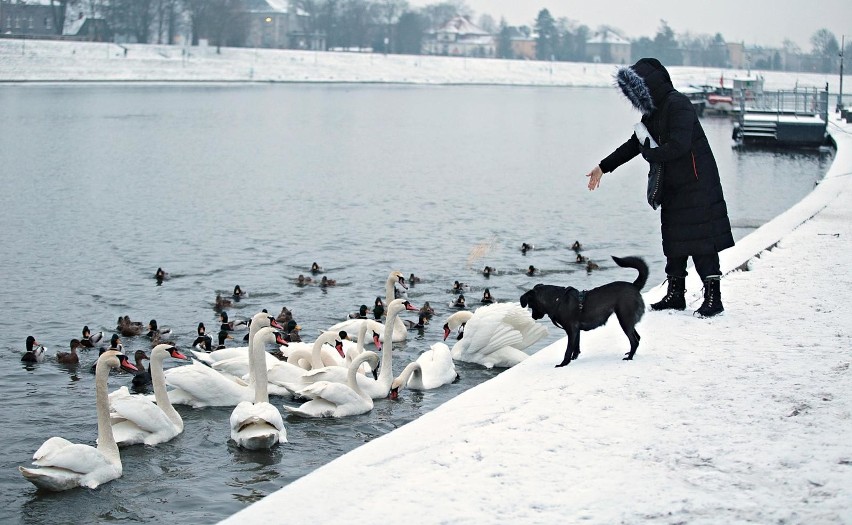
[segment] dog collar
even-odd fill
[[[587,290],[578,291],[578,295],[579,309],[581,312],[584,308],[584,303]]]

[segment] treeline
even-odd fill
[[[568,18],[554,18],[546,8],[539,11],[532,26],[511,27],[503,20],[497,21],[488,13],[477,16],[464,0],[449,0],[414,9],[406,0],[291,0],[289,4],[291,16],[299,20],[299,30],[307,34],[321,35],[327,48],[369,48],[378,52],[420,54],[427,31],[440,26],[455,16],[464,16],[495,36],[498,58],[518,58],[517,49],[511,44],[518,39],[534,40],[536,59],[566,61],[587,61],[586,42],[597,33],[608,31],[630,41],[632,57],[655,56],[667,65],[692,65],[710,67],[730,66],[727,44],[722,34],[709,35],[677,34],[663,19],[655,35],[629,38],[615,28],[603,26],[594,29]],[[207,38],[212,45],[245,46],[247,29],[246,12],[256,0],[50,0],[58,28],[65,17],[77,17],[81,15],[104,19],[113,34],[119,34],[141,43],[175,43],[179,38],[197,45],[200,38]],[[780,49],[769,50],[756,47],[747,51],[750,66],[760,69],[784,69],[791,56],[798,56],[797,68],[811,71],[834,72],[839,67],[840,45],[837,37],[825,28],[814,33],[810,41],[812,49],[806,52],[787,39]],[[852,49],[851,41],[846,47],[846,57]]]

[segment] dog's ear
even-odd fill
[[[528,291],[523,294],[520,298],[520,303],[523,308],[527,307],[529,303],[528,300],[528,295],[531,293]]]

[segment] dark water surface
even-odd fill
[[[608,255],[641,255],[651,264],[651,285],[664,280],[657,214],[644,203],[645,164],[637,160],[604,178],[600,190],[589,193],[584,175],[602,157],[627,137],[637,116],[613,90],[528,88],[281,85],[211,86],[0,86],[0,182],[2,308],[0,346],[4,452],[0,467],[0,520],[4,523],[88,523],[99,521],[213,523],[349,450],[418,417],[448,399],[498,373],[459,363],[460,382],[428,393],[404,392],[398,401],[378,400],[371,414],[339,420],[285,420],[290,442],[270,452],[246,453],[228,444],[230,409],[179,409],[186,423],[183,435],[155,448],[136,446],[122,450],[124,477],[96,489],[41,495],[17,473],[46,438],[59,435],[75,442],[95,444],[94,378],[88,371],[97,351],[84,351],[79,368],[58,365],[54,357],[86,325],[111,335],[119,315],[172,328],[177,344],[188,346],[200,321],[215,333],[214,297],[239,285],[250,295],[228,310],[232,318],[247,318],[263,307],[276,314],[285,305],[293,310],[307,340],[383,293],[385,278],[394,268],[423,278],[408,294],[417,307],[429,300],[439,313],[422,334],[413,333],[394,355],[396,372],[440,338],[454,279],[468,284],[467,303],[474,307],[486,286],[498,300],[515,300],[537,281],[588,288],[616,279],[634,279],[634,271],[615,268]],[[731,150],[729,120],[706,118],[703,122],[716,154],[737,239],[806,196],[831,162],[831,153]],[[297,287],[293,280],[316,260],[339,285],[333,288]],[[49,348],[47,362],[27,368],[18,362],[30,333]],[[588,274],[568,247],[577,239],[602,269]],[[125,350],[149,349],[147,338],[124,338]],[[113,375],[109,389],[131,384],[129,375]],[[152,277],[158,266],[172,274],[160,287]],[[535,350],[563,336],[553,328]],[[478,272],[487,264],[500,272],[488,280]],[[536,247],[524,257],[518,249],[523,241]],[[523,274],[530,264],[541,270],[539,278]]]

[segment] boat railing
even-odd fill
[[[740,115],[744,117],[745,113],[783,116],[817,116],[827,123],[828,109],[828,85],[823,90],[815,87],[805,87],[788,90],[765,91],[751,94],[740,93],[738,98],[740,102]]]

